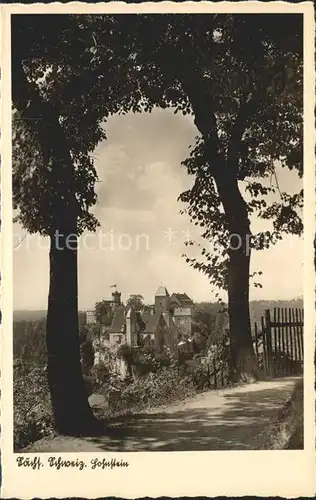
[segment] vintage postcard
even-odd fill
[[[313,2],[248,2],[239,2],[11,4],[1,5],[2,44],[1,121],[1,417],[2,497],[7,498],[210,496],[313,496],[315,492],[315,194],[315,102],[314,17]]]

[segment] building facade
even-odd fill
[[[111,318],[111,322],[110,326],[101,326],[99,342],[106,347],[115,348],[122,344],[127,344],[132,347],[148,344],[153,346],[158,353],[165,346],[174,351],[182,340],[191,338],[192,328],[192,315],[193,301],[184,293],[173,293],[171,296],[165,286],[161,285],[157,290],[154,300],[154,305],[146,308],[142,311],[136,311],[131,308],[126,309],[121,300],[121,294],[117,292],[112,293],[113,299],[109,301],[101,301],[105,309],[108,308]],[[92,311],[87,311],[87,323],[96,323],[96,318]]]

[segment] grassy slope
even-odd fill
[[[304,438],[303,431],[304,427],[303,416],[303,379],[299,379],[296,384],[293,393],[279,414],[278,419],[274,422],[258,437],[261,449],[279,450],[286,449],[298,450],[304,448]]]

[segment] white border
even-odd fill
[[[314,376],[315,301],[315,275],[313,263],[313,236],[315,232],[315,164],[314,151],[315,139],[314,110],[315,106],[314,21],[313,2],[304,2],[297,4],[282,2],[251,2],[198,2],[174,3],[170,2],[131,4],[117,2],[92,4],[78,3],[35,4],[31,5],[5,4],[1,6],[2,18],[2,111],[1,143],[2,163],[2,207],[1,266],[3,282],[2,299],[3,318],[1,363],[2,371],[2,437],[1,442],[3,479],[2,498],[60,497],[76,497],[94,498],[102,496],[118,496],[128,498],[147,496],[237,496],[248,495],[294,497],[315,495],[315,485]],[[305,167],[304,180],[304,260],[305,338],[304,397],[305,451],[268,451],[168,452],[108,453],[106,457],[124,458],[131,463],[128,469],[70,471],[45,468],[35,471],[17,467],[12,449],[12,265],[11,148],[11,103],[10,40],[10,13],[174,13],[268,13],[303,13],[305,33],[304,54],[304,163]],[[67,453],[63,457],[77,458],[79,454]],[[85,461],[98,455],[85,453]]]

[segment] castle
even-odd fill
[[[130,308],[126,309],[121,300],[121,295],[118,291],[113,292],[111,300],[103,301],[104,310],[111,320],[109,327],[101,326],[101,335],[104,345],[113,346],[118,346],[125,343],[133,347],[137,347],[140,343],[144,343],[148,342],[154,346],[158,352],[165,346],[174,350],[182,338],[191,338],[192,314],[193,302],[186,293],[173,293],[171,296],[165,286],[161,285],[156,292],[153,306],[148,306],[145,310],[139,311]],[[97,322],[94,311],[87,311],[86,322],[89,324]]]

